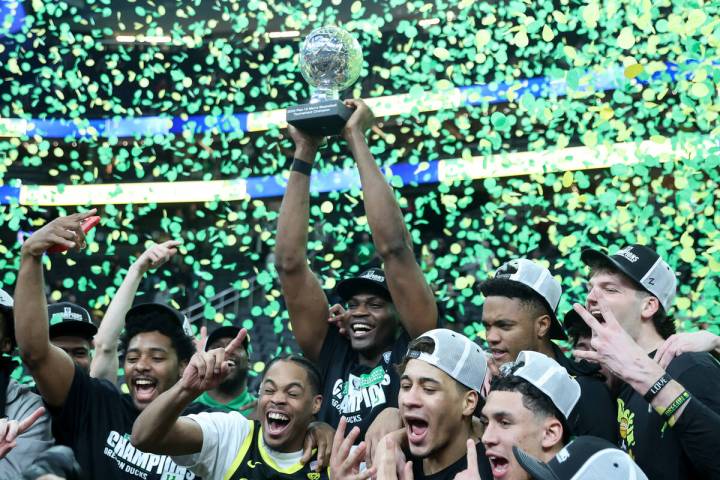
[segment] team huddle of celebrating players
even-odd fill
[[[143,275],[173,257],[180,242],[172,241],[151,247],[132,265],[98,330],[83,307],[72,304],[46,305],[42,255],[52,247],[84,248],[83,220],[95,211],[59,217],[31,235],[22,246],[20,268],[13,297],[0,290],[0,345],[6,355],[17,348],[36,385],[35,392],[10,377],[15,364],[5,355],[1,365],[0,478],[179,479],[526,479],[720,479],[720,338],[708,332],[676,334],[669,311],[677,290],[675,273],[657,252],[648,246],[629,245],[609,255],[589,248],[581,256],[589,268],[587,299],[560,319],[557,309],[562,294],[561,283],[537,259],[517,258],[502,265],[481,287],[486,348],[439,324],[435,297],[419,266],[396,198],[370,151],[365,136],[375,117],[361,100],[347,100],[354,112],[342,133],[359,169],[366,216],[382,266],[338,282],[334,293],[344,302],[333,307],[307,261],[311,170],[323,140],[289,127],[296,149],[279,217],[275,255],[284,300],[301,354],[280,356],[267,363],[257,393],[247,389],[248,349],[253,345],[244,328],[223,326],[197,345],[181,312],[158,302],[131,306]],[[567,340],[574,346],[571,359],[552,340]],[[125,389],[116,388],[118,366],[125,370]]]

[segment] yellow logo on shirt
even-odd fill
[[[307,478],[310,480],[318,480],[321,478],[321,474],[316,472],[312,472],[307,474]]]
[[[625,408],[625,402],[620,398],[618,398],[618,412],[617,419],[619,426],[619,430],[622,448],[627,451],[630,456],[633,457],[631,448],[635,446],[634,429],[634,413]]]

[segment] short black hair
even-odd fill
[[[504,278],[495,278],[482,282],[480,286],[480,291],[485,297],[496,296],[518,299],[523,305],[539,315],[546,314],[552,318],[553,312],[546,300],[542,297],[530,287],[518,282]]]
[[[317,395],[322,393],[322,383],[321,376],[318,369],[315,364],[302,355],[294,354],[288,354],[275,357],[266,365],[261,382],[265,380],[265,376],[271,367],[276,363],[280,361],[288,361],[297,364],[305,370],[313,392],[313,395]]]
[[[127,322],[125,330],[120,339],[121,358],[123,361],[130,342],[137,334],[156,331],[168,337],[171,341],[171,343],[176,352],[179,361],[184,362],[189,362],[196,350],[192,338],[186,335],[182,327],[175,318],[156,312],[133,316],[132,320]]]
[[[522,395],[522,402],[524,407],[531,411],[534,415],[544,417],[554,417],[560,421],[563,427],[563,434],[562,438],[563,444],[567,444],[571,434],[569,426],[569,422],[559,410],[548,396],[531,383],[522,377],[510,374],[505,376],[501,375],[496,377],[491,381],[490,392],[495,391],[517,392]]]

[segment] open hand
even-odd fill
[[[309,424],[304,442],[302,458],[300,460],[301,463],[305,464],[311,460],[314,450],[317,449],[317,456],[316,454],[317,463],[314,471],[320,472],[327,468],[329,464],[332,451],[332,447],[335,431],[331,426],[323,422],[316,421]]]
[[[680,333],[671,335],[657,351],[653,359],[658,362],[662,368],[666,369],[671,361],[676,357],[683,353],[690,352],[705,352],[720,351],[720,336],[714,334],[708,331],[699,331],[690,333]]]

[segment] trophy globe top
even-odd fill
[[[306,37],[300,49],[300,66],[301,72],[306,81],[314,88],[311,97],[310,104],[326,100],[339,100],[339,92],[348,88],[358,79],[362,66],[362,53],[359,43],[350,33],[336,26],[326,26],[314,30]]]

